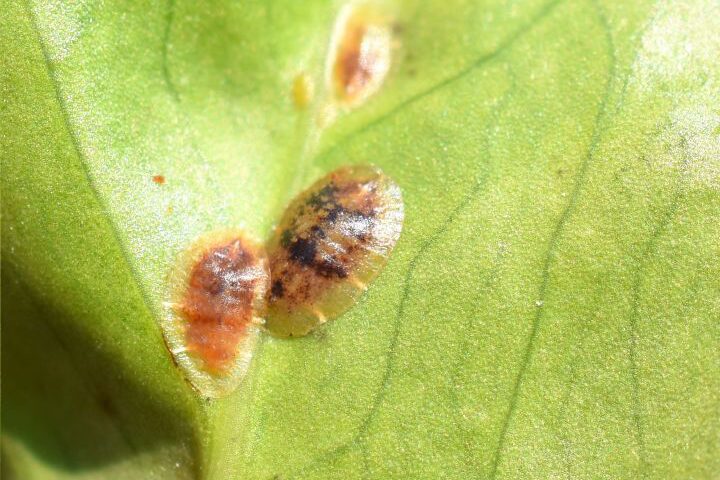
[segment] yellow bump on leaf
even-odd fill
[[[297,109],[301,110],[305,109],[309,105],[313,98],[314,90],[312,79],[305,73],[300,73],[294,78],[292,88],[292,94],[293,102]]]

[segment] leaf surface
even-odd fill
[[[2,54],[3,474],[11,478],[490,478],[712,478],[720,468],[720,114],[720,8],[713,1],[587,1],[377,2],[393,21],[395,41],[390,72],[376,95],[326,124],[317,123],[331,96],[325,84],[325,61],[339,2],[184,2],[12,2],[0,13]],[[340,165],[374,163],[402,187],[405,206],[404,230],[385,270],[353,309],[310,336],[292,341],[263,337],[246,378],[233,395],[213,402],[199,397],[184,380],[164,345],[158,319],[173,287],[168,278],[178,256],[202,233],[237,226],[258,239],[267,238],[289,200],[314,180]],[[292,88],[301,73],[315,86],[308,108],[294,106]]]

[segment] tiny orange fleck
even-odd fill
[[[157,184],[160,185],[165,184],[166,181],[165,176],[161,175],[156,175],[152,177],[152,181]]]

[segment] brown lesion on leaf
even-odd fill
[[[208,372],[215,374],[225,374],[235,362],[238,352],[238,346],[245,337],[265,293],[268,278],[264,255],[254,244],[238,236],[208,246],[199,253],[188,274],[186,287],[178,308],[184,322],[185,346],[188,353],[200,359]]]

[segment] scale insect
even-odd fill
[[[237,231],[208,235],[196,243],[183,257],[170,283],[177,286],[176,293],[172,301],[165,304],[166,310],[162,324],[168,346],[176,362],[184,371],[189,381],[199,392],[209,397],[219,397],[233,390],[247,370],[262,321],[259,315],[263,308],[269,284],[268,263],[263,249]]]
[[[273,335],[284,337],[305,335],[319,325],[343,313],[354,304],[370,283],[381,271],[400,235],[404,216],[403,202],[400,188],[378,168],[370,166],[351,166],[338,169],[325,176],[299,195],[289,204],[268,245],[268,256],[272,282],[267,296],[265,328]]]
[[[379,90],[391,67],[392,31],[389,20],[386,16],[382,15],[371,5],[348,4],[342,9],[336,23],[328,59],[326,78],[329,86],[341,104],[348,106],[357,106]]]
[[[384,267],[401,233],[404,211],[400,187],[375,166],[350,166],[337,169],[316,182],[290,203],[267,246],[267,251],[237,231],[216,233],[202,238],[183,255],[169,283],[174,286],[172,301],[165,303],[162,326],[168,348],[192,385],[204,396],[214,398],[228,394],[235,388],[247,371],[261,328],[278,337],[294,337],[306,335],[318,326],[342,314],[353,305]]]

